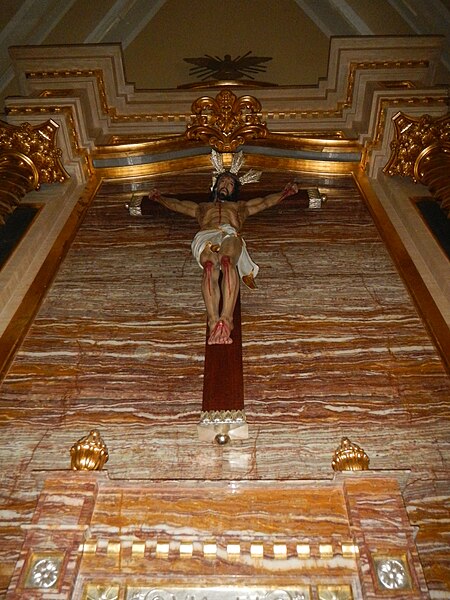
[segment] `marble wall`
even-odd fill
[[[99,429],[109,449],[108,474],[115,480],[252,480],[275,486],[277,481],[331,481],[331,458],[343,435],[360,444],[370,456],[370,469],[388,472],[399,480],[411,524],[418,527],[416,542],[431,597],[442,599],[450,588],[448,505],[450,491],[448,472],[450,383],[447,373],[363,202],[350,180],[341,180],[327,190],[328,202],[317,211],[294,199],[251,218],[243,231],[253,258],[261,267],[257,291],[241,290],[245,404],[250,436],[224,447],[198,441],[196,427],[201,409],[205,321],[200,289],[200,271],[190,254],[190,241],[196,231],[196,222],[158,207],[145,219],[131,218],[124,209],[125,195],[105,184],[97,196],[1,388],[2,440],[1,444],[2,488],[0,584],[6,590],[24,537],[22,525],[30,521],[40,489],[33,472],[69,469],[71,444],[94,428]]]

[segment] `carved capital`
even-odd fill
[[[446,212],[450,219],[450,143],[437,143],[429,146],[422,151],[415,162],[414,173],[415,179],[421,183],[427,186],[439,204],[442,210]]]
[[[448,115],[438,118],[434,118],[426,114],[418,118],[410,117],[399,111],[393,118],[395,130],[395,136],[391,143],[391,155],[383,171],[389,175],[410,176],[414,181],[418,181],[415,165],[418,158],[425,149],[433,145],[439,144],[450,143],[450,118]]]
[[[410,176],[415,183],[419,182],[428,187],[435,198],[450,217],[450,115],[438,118],[433,118],[429,115],[424,115],[418,119],[410,117],[400,112],[393,117],[395,128],[395,137],[391,144],[392,154],[383,171],[390,175]]]
[[[39,182],[39,176],[36,168],[32,161],[26,156],[20,152],[12,151],[0,152],[0,225],[4,224],[7,218],[15,209],[24,195],[31,190],[38,188]]]
[[[54,121],[50,120],[41,125],[32,126],[28,123],[24,123],[18,126],[11,125],[0,121],[0,225],[4,224],[6,219],[16,208],[25,194],[34,189],[38,189],[41,183],[61,182],[68,178],[60,160],[62,152],[56,146],[56,133],[58,126]]]
[[[248,140],[266,138],[268,131],[265,123],[261,121],[261,104],[257,99],[249,95],[237,97],[229,90],[223,90],[214,98],[206,96],[197,99],[192,106],[191,124],[187,126],[186,135],[188,139],[203,141],[213,148],[221,152],[233,152]]]
[[[39,177],[39,184],[46,183],[62,182],[69,178],[69,176],[64,169],[61,162],[62,151],[56,145],[56,133],[59,127],[53,120],[50,120],[40,125],[33,126],[26,122],[16,126],[4,122],[0,122],[0,152],[4,153],[15,152],[23,154],[32,162],[36,169]]]

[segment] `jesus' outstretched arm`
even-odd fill
[[[262,198],[255,198],[246,202],[246,216],[250,216],[258,213],[279,203],[287,197],[296,194],[298,191],[298,187],[296,183],[288,183],[285,187],[281,193],[272,194]]]
[[[154,201],[162,205],[168,209],[177,212],[196,218],[197,217],[198,205],[197,203],[190,201],[183,200],[183,201],[173,198],[163,197],[157,189],[153,189],[148,195],[149,199]]]

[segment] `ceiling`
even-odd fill
[[[228,53],[233,59],[250,51],[256,56],[273,57],[266,65],[267,71],[256,75],[257,80],[284,86],[314,85],[327,74],[329,39],[334,36],[413,35],[441,34],[446,37],[440,71],[437,76],[437,83],[450,83],[450,0],[318,0],[188,0],[105,0],[94,2],[90,0],[3,0],[0,21],[0,111],[5,97],[19,94],[19,87],[7,49],[14,45],[44,45],[117,43],[122,45],[127,80],[139,89],[170,89],[199,81],[189,73],[191,66],[182,59],[208,54],[222,59]]]

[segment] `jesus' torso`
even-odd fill
[[[247,216],[245,202],[226,202],[203,202],[198,205],[197,212],[197,217],[201,230],[205,230],[217,228],[220,224],[230,224],[239,232]]]

